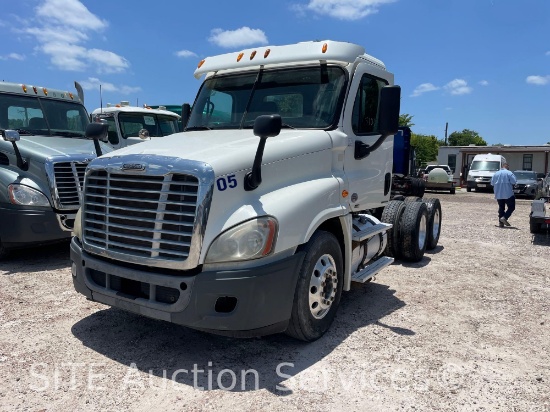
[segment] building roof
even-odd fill
[[[440,146],[440,149],[450,149],[448,150],[457,149],[461,152],[472,153],[489,153],[498,154],[502,153],[523,152],[550,152],[550,145],[526,146],[528,145],[522,146],[511,145],[509,146]]]

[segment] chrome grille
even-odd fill
[[[54,187],[56,188],[57,198],[56,199],[60,209],[77,209],[80,205],[80,198],[82,191],[86,168],[88,164],[87,162],[73,162],[59,162],[53,164],[54,176]]]
[[[169,173],[161,176],[141,175],[114,173],[104,170],[93,170],[88,173],[84,200],[83,217],[84,221],[83,234],[87,244],[107,252],[134,256],[139,258],[184,261],[189,255],[197,210],[199,182],[193,175]]]

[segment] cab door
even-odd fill
[[[379,115],[380,91],[385,86],[393,84],[393,75],[370,64],[360,63],[357,67],[351,83],[347,100],[345,104],[342,127],[348,138],[348,144],[345,153],[344,172],[347,178],[349,194],[348,198],[351,210],[363,210],[378,207],[384,202],[389,200],[393,159],[393,136],[387,137],[381,146],[362,159],[356,159],[356,141],[372,146],[381,135],[379,131]]]

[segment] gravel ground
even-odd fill
[[[335,323],[324,337],[309,345],[282,335],[243,340],[215,336],[145,318],[84,300],[72,287],[67,244],[19,251],[0,265],[0,410],[5,411],[215,410],[328,411],[334,410],[455,411],[550,411],[550,276],[549,271],[550,235],[530,235],[528,223],[530,200],[519,200],[509,228],[498,228],[493,194],[459,191],[456,195],[432,194],[442,201],[443,223],[439,246],[416,264],[395,263],[377,276],[376,280],[344,294]]]

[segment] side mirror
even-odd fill
[[[245,191],[251,191],[257,188],[262,183],[261,170],[261,166],[265,145],[267,138],[276,136],[280,133],[282,126],[282,120],[280,115],[276,114],[272,115],[263,115],[257,117],[254,123],[254,135],[260,137],[260,140],[255,157],[252,169],[245,177],[244,185]]]
[[[4,140],[10,142],[15,142],[20,140],[20,136],[18,131],[14,130],[2,130],[1,132]]]
[[[89,139],[95,139],[99,140],[103,142],[108,142],[108,124],[100,122],[89,123],[86,128],[85,137]]]
[[[282,120],[281,115],[275,114],[273,115],[262,115],[257,117],[255,121],[253,130],[255,135],[264,138],[273,137],[277,136],[280,132],[282,128]]]
[[[102,155],[102,151],[100,146],[99,141],[100,140],[107,143],[108,141],[108,123],[102,123],[96,122],[88,124],[86,128],[85,137],[89,139],[93,139],[96,152],[96,154],[98,157]]]
[[[398,133],[400,105],[400,93],[401,91],[400,86],[386,86],[381,89],[380,98],[379,125],[379,130],[382,135],[393,135]]]
[[[182,106],[182,114],[181,116],[182,130],[184,130],[188,122],[190,116],[191,108],[190,104],[186,103],[185,102]]]

